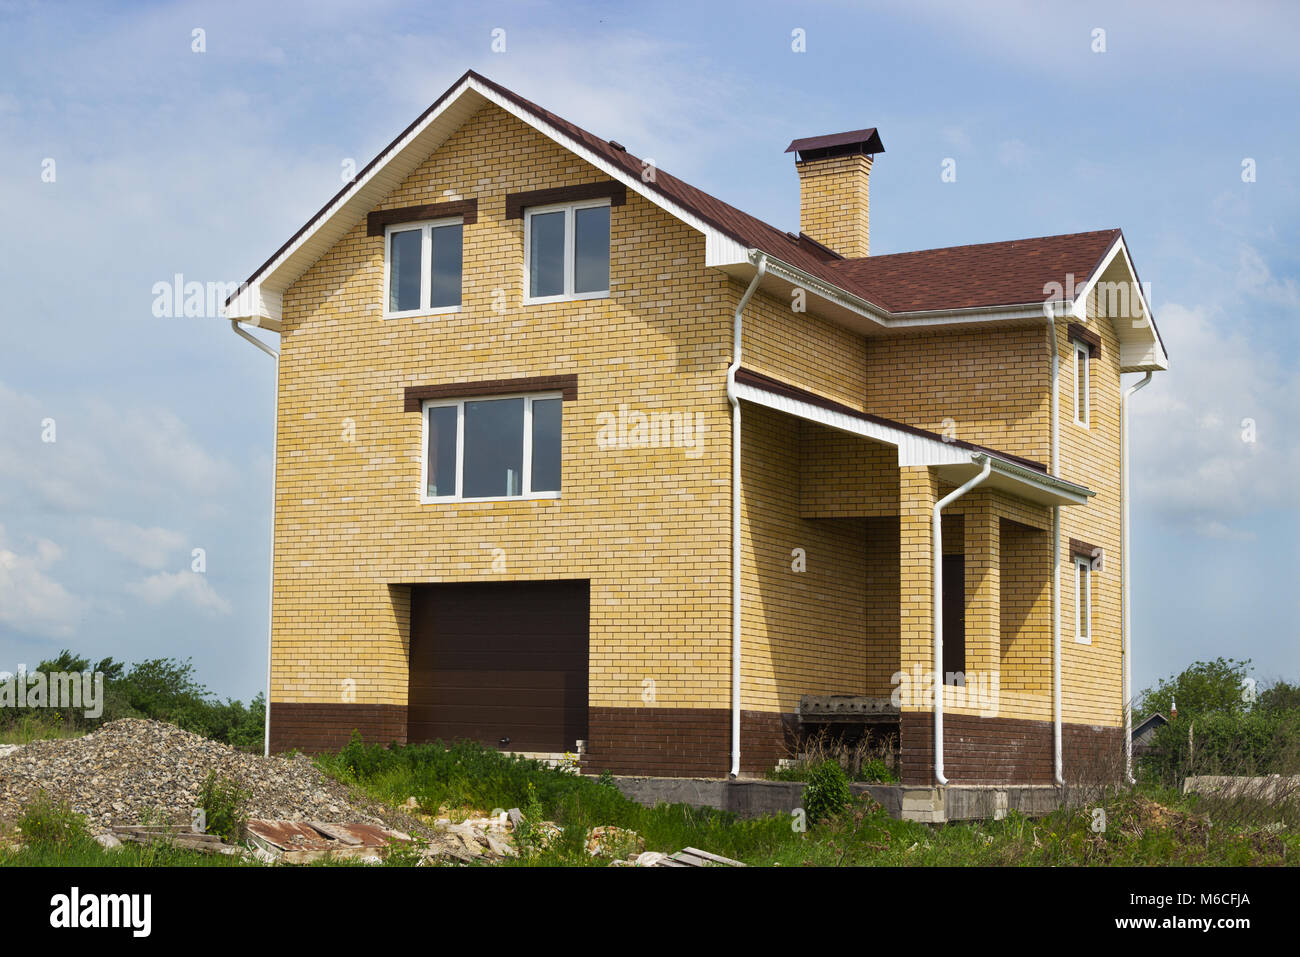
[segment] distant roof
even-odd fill
[[[1169,724],[1168,719],[1163,715],[1159,713],[1153,713],[1137,725],[1133,727],[1131,736],[1134,740],[1147,732],[1157,727]]]

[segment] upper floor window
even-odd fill
[[[1091,558],[1076,554],[1074,562],[1075,568],[1075,609],[1076,643],[1091,644],[1092,607],[1091,574]]]
[[[460,400],[426,400],[422,406],[424,420],[422,501],[488,500],[512,498],[558,498],[561,487],[561,432],[563,399],[560,393],[537,394]]]
[[[405,223],[388,226],[385,231],[385,299],[384,314],[385,318],[459,311],[461,304],[462,248],[463,223],[459,217],[419,223]]]
[[[1085,427],[1090,426],[1090,388],[1089,361],[1092,351],[1087,343],[1074,341],[1072,345],[1073,353],[1075,396],[1075,407],[1074,418],[1075,424]]]
[[[609,291],[610,261],[610,199],[529,208],[525,213],[525,302],[547,302],[608,297]]]

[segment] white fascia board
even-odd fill
[[[1140,325],[1131,323],[1127,328],[1146,332],[1135,336],[1121,335],[1124,329],[1119,322],[1115,322],[1116,333],[1121,336],[1121,372],[1139,372],[1168,370],[1168,360],[1155,329],[1152,309],[1139,282],[1124,240],[1121,235],[1112,247],[1084,286],[1073,304],[1072,315],[1085,322],[1088,297],[1109,267],[1118,256],[1122,258],[1146,321]]]
[[[747,252],[751,262],[761,255],[767,255],[768,274],[791,283],[810,292],[824,300],[872,320],[882,326],[889,326],[890,320],[888,312],[864,299],[759,250],[753,248]]]
[[[1097,493],[1084,487],[1060,478],[1048,475],[996,456],[992,454],[992,472],[1015,486],[1019,496],[1044,503],[1067,506],[1084,504]]]
[[[221,313],[224,318],[236,320],[242,323],[267,329],[277,333],[281,331],[282,308],[282,297],[280,293],[271,293],[257,283],[243,286],[238,290],[234,299],[223,307]]]
[[[898,463],[900,467],[913,466],[968,464],[971,460],[971,452],[958,446],[872,421],[775,393],[738,381],[734,386],[738,398],[800,418],[878,442],[894,446],[898,449]]]

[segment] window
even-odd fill
[[[1075,556],[1075,608],[1076,642],[1091,645],[1091,560],[1083,556]]]
[[[1091,353],[1090,347],[1086,343],[1075,341],[1073,345],[1075,393],[1075,423],[1086,428],[1090,424],[1089,413],[1090,390],[1089,373],[1089,361]]]
[[[424,439],[421,500],[426,502],[558,497],[561,489],[561,430],[563,398],[557,393],[458,400],[429,400],[423,403]]]
[[[547,302],[608,297],[609,291],[610,253],[610,200],[602,200],[557,206],[536,207],[525,211],[525,302]]]
[[[390,226],[385,231],[385,293],[384,314],[385,318],[459,311],[461,303],[462,247],[463,224],[460,218],[417,223],[406,223]]]

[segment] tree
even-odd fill
[[[1209,662],[1197,661],[1173,678],[1159,680],[1155,688],[1149,688],[1141,695],[1140,719],[1158,712],[1169,718],[1175,702],[1179,718],[1216,714],[1239,715],[1250,710],[1253,696],[1248,693],[1248,681],[1249,659],[1241,661],[1221,657]]]

